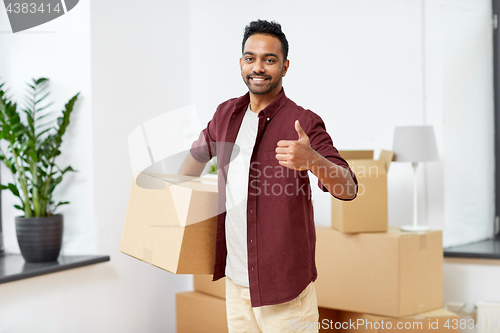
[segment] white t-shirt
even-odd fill
[[[259,119],[258,114],[250,111],[250,103],[245,114],[235,142],[232,153],[228,171],[226,187],[226,215],[225,228],[227,251],[227,257],[225,273],[235,283],[249,288],[247,249],[247,212],[248,184],[250,161],[256,138]]]

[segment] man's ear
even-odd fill
[[[289,60],[286,60],[283,65],[283,70],[282,77],[285,77],[287,71],[289,66]]]
[[[240,70],[242,68],[243,58],[239,58],[239,60]]]

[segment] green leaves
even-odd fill
[[[55,205],[52,197],[54,189],[62,182],[64,174],[75,171],[71,166],[61,169],[55,163],[55,158],[61,154],[60,148],[62,143],[62,138],[70,122],[70,117],[78,97],[79,93],[72,97],[65,106],[61,116],[54,120],[50,121],[52,113],[47,108],[53,104],[46,102],[49,95],[47,78],[33,79],[31,84],[27,85],[26,107],[19,112],[17,105],[7,97],[7,92],[4,88],[5,83],[0,83],[0,140],[6,141],[7,152],[0,151],[0,160],[7,166],[14,176],[15,181],[6,185],[0,185],[0,190],[8,189],[21,200],[21,205],[14,205],[18,209],[24,211],[25,217],[36,216],[46,216],[53,215],[56,208],[69,202],[64,201]],[[44,119],[44,123],[39,123],[40,119]]]
[[[20,197],[19,192],[17,188],[13,183],[9,183],[7,186],[3,185],[0,184],[0,190],[5,190],[7,189],[11,191],[15,196]]]

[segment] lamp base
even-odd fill
[[[403,231],[414,232],[421,231],[425,231],[431,229],[427,226],[417,225],[418,226],[410,225],[405,225],[400,227],[400,229]]]

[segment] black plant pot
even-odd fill
[[[22,254],[26,262],[48,262],[57,260],[61,248],[63,229],[63,215],[55,215],[47,217],[30,217],[32,218],[19,217],[15,217],[17,239]]]

